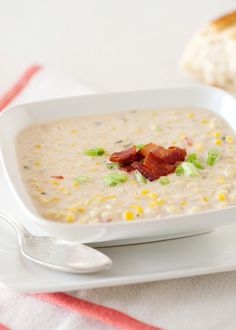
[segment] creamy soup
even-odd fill
[[[205,210],[221,208],[236,204],[236,146],[232,129],[223,119],[212,112],[200,109],[162,109],[158,110],[132,110],[124,112],[100,115],[90,115],[44,123],[34,124],[21,131],[16,142],[17,155],[23,180],[34,203],[40,214],[47,219],[65,222],[94,223],[141,220],[152,218],[159,219],[170,215],[183,214],[189,214]],[[112,153],[126,149],[133,145],[139,148],[151,142],[165,147],[176,146],[186,149],[187,155],[184,164],[191,163],[190,172],[187,166],[166,176],[151,182],[137,175],[137,171],[127,172],[122,171],[114,164],[109,162],[109,158]],[[209,149],[217,153],[211,164],[209,161]],[[113,173],[120,175],[120,180],[112,182]],[[191,171],[194,167],[194,176]]]

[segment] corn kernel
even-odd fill
[[[41,148],[41,145],[40,144],[36,144],[34,147],[34,148],[39,149]]]
[[[209,121],[207,119],[203,118],[201,121],[202,124],[207,124]]]
[[[233,137],[229,135],[225,137],[225,140],[226,142],[231,144],[233,141]]]
[[[111,195],[105,196],[99,195],[101,196],[96,196],[96,199],[100,202],[104,202],[110,199],[112,199],[116,198],[116,195]]]
[[[60,184],[59,180],[49,180],[49,184],[50,183],[53,185],[59,185]]]
[[[79,182],[74,180],[72,183],[72,185],[75,187],[77,187],[81,184]]]
[[[58,187],[58,190],[62,192],[66,195],[69,195],[70,193],[70,191],[65,187]]]
[[[209,200],[208,196],[204,196],[200,199],[204,202],[208,202]]]
[[[34,163],[35,166],[40,166],[41,164],[42,163],[38,160],[34,161]]]
[[[196,115],[192,112],[189,112],[187,115],[187,117],[191,119],[192,118]]]
[[[72,129],[71,128],[70,133],[74,134],[72,133],[77,133],[78,131],[78,129]]]
[[[153,208],[157,206],[162,206],[165,202],[165,200],[161,198],[160,198],[158,199],[157,199],[153,201],[148,204],[150,208]]]
[[[133,217],[133,212],[129,211],[126,211],[124,214],[124,219],[128,221],[131,220],[133,220],[134,216]]]
[[[175,145],[177,142],[178,141],[175,140],[171,141],[171,145]]]
[[[220,192],[220,193],[217,194],[217,199],[220,201],[225,201],[226,199],[226,195],[225,194]]]
[[[225,177],[223,176],[218,176],[217,178],[217,182],[220,183],[224,183],[225,181]]]
[[[220,145],[222,143],[221,139],[215,139],[215,144]]]
[[[179,204],[182,206],[183,206],[187,205],[187,201],[185,200],[181,200]]]
[[[53,197],[49,199],[49,202],[56,202],[60,201],[60,198],[58,197]]]
[[[73,207],[69,207],[66,209],[70,212],[78,213],[86,211],[85,210],[85,208],[84,207],[76,206],[71,206]]]
[[[217,131],[212,134],[216,137],[220,137],[221,133],[220,135],[220,132]]]
[[[135,209],[137,213],[138,215],[139,213],[139,215],[143,213],[143,209],[142,206],[133,204],[134,205],[130,205],[130,207]]]
[[[147,189],[142,189],[141,191],[141,195],[145,195],[149,193],[149,190]]]
[[[156,199],[158,196],[158,194],[154,192],[152,193],[150,193],[149,196],[150,197],[153,199]]]
[[[67,222],[73,222],[75,220],[75,216],[72,214],[67,214],[65,218]]]
[[[64,215],[60,212],[57,212],[53,210],[51,210],[46,213],[46,217],[50,218],[51,219],[57,220],[62,219]]]
[[[158,198],[156,201],[157,204],[159,205],[163,205],[165,202],[165,200],[161,198]]]
[[[149,203],[148,202],[148,206],[151,208],[153,208],[157,206],[157,205],[154,201]]]

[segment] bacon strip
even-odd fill
[[[135,157],[137,153],[136,148],[137,147],[133,146],[132,147],[126,150],[124,150],[120,152],[116,152],[111,155],[109,159],[111,160],[109,161],[120,163],[127,163],[135,161]]]
[[[143,148],[141,148],[138,152],[141,156],[146,157],[151,151],[157,147],[158,147],[158,145],[153,143],[148,143],[150,144],[146,144]]]
[[[186,150],[178,147],[174,147],[172,146],[167,149],[166,149],[162,147],[158,147],[152,150],[152,153],[160,160],[166,163],[170,164],[174,164],[178,161],[184,161],[184,160],[186,156]]]
[[[158,163],[162,163],[162,161],[158,158],[157,158],[153,152],[149,152],[149,153],[145,158],[143,164],[143,165],[148,167],[152,169],[156,167]]]
[[[119,166],[119,170],[126,171],[124,172],[129,172],[133,171],[133,169],[132,164],[128,165],[123,165]]]
[[[134,169],[136,169],[146,178],[150,181],[152,181],[156,180],[162,176],[165,176],[171,173],[175,170],[175,166],[173,165],[168,164],[164,163],[156,163],[155,166],[150,168],[139,162],[134,162],[132,165]]]

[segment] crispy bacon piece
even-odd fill
[[[162,163],[162,161],[158,158],[157,158],[153,152],[149,152],[145,158],[143,164],[143,165],[148,167],[152,169],[156,167],[158,163]]]
[[[119,166],[119,169],[124,171],[129,172],[133,171],[133,169],[132,164],[128,165],[123,165]]]
[[[147,144],[137,152],[141,155],[141,156],[146,157],[151,151],[157,147],[158,147],[158,145],[153,143],[149,143]]]
[[[186,154],[186,150],[175,146],[171,146],[167,149],[163,147],[153,143],[149,143],[137,152],[135,145],[126,150],[119,152],[113,153],[110,157],[110,161],[119,163],[120,166],[119,169],[128,172],[130,172],[135,169],[137,170],[145,177],[150,181],[153,181],[157,179],[162,176],[165,176],[173,172],[176,168],[175,163],[179,161],[184,161]],[[144,161],[140,162],[144,157]]]
[[[136,169],[146,178],[150,181],[152,181],[156,180],[162,176],[165,176],[171,173],[175,170],[175,166],[173,165],[168,164],[164,163],[156,163],[155,166],[154,166],[150,168],[139,162],[134,162],[132,165],[134,169]]]
[[[154,149],[153,148],[152,152],[156,157],[159,160],[169,164],[174,164],[178,161],[184,161],[184,160],[186,156],[186,150],[178,147],[170,147],[167,149],[166,149],[162,147],[158,147]]]
[[[146,144],[139,152],[142,156],[146,157],[151,153],[156,156],[156,158],[160,161],[162,161],[169,164],[173,164],[178,161],[184,161],[184,160],[186,156],[186,150],[178,147],[172,146],[167,149],[161,146],[157,145],[153,143]],[[145,165],[145,160],[144,163]]]
[[[136,157],[137,151],[135,146],[133,146],[130,148],[120,152],[116,152],[111,155],[109,159],[110,159],[110,161],[119,163],[124,164],[128,164],[134,162],[136,159],[137,161]]]

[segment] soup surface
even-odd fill
[[[23,180],[40,214],[47,219],[65,222],[91,223],[142,220],[153,218],[159,219],[169,215],[193,213],[204,210],[221,208],[236,204],[236,146],[233,132],[229,125],[220,117],[212,112],[200,109],[160,109],[158,110],[132,110],[120,113],[84,116],[45,123],[34,124],[29,126],[19,133],[16,143],[16,151]],[[187,155],[184,164],[191,162],[190,173],[188,167],[151,182],[137,175],[137,170],[129,173],[119,170],[115,164],[109,162],[109,158],[112,153],[126,149],[133,145],[139,148],[151,142],[165,147],[176,146],[186,149]],[[210,164],[208,155],[209,149],[215,151],[216,155],[214,162]],[[113,182],[111,177],[120,173],[123,179]],[[191,171],[194,166],[195,176]]]

